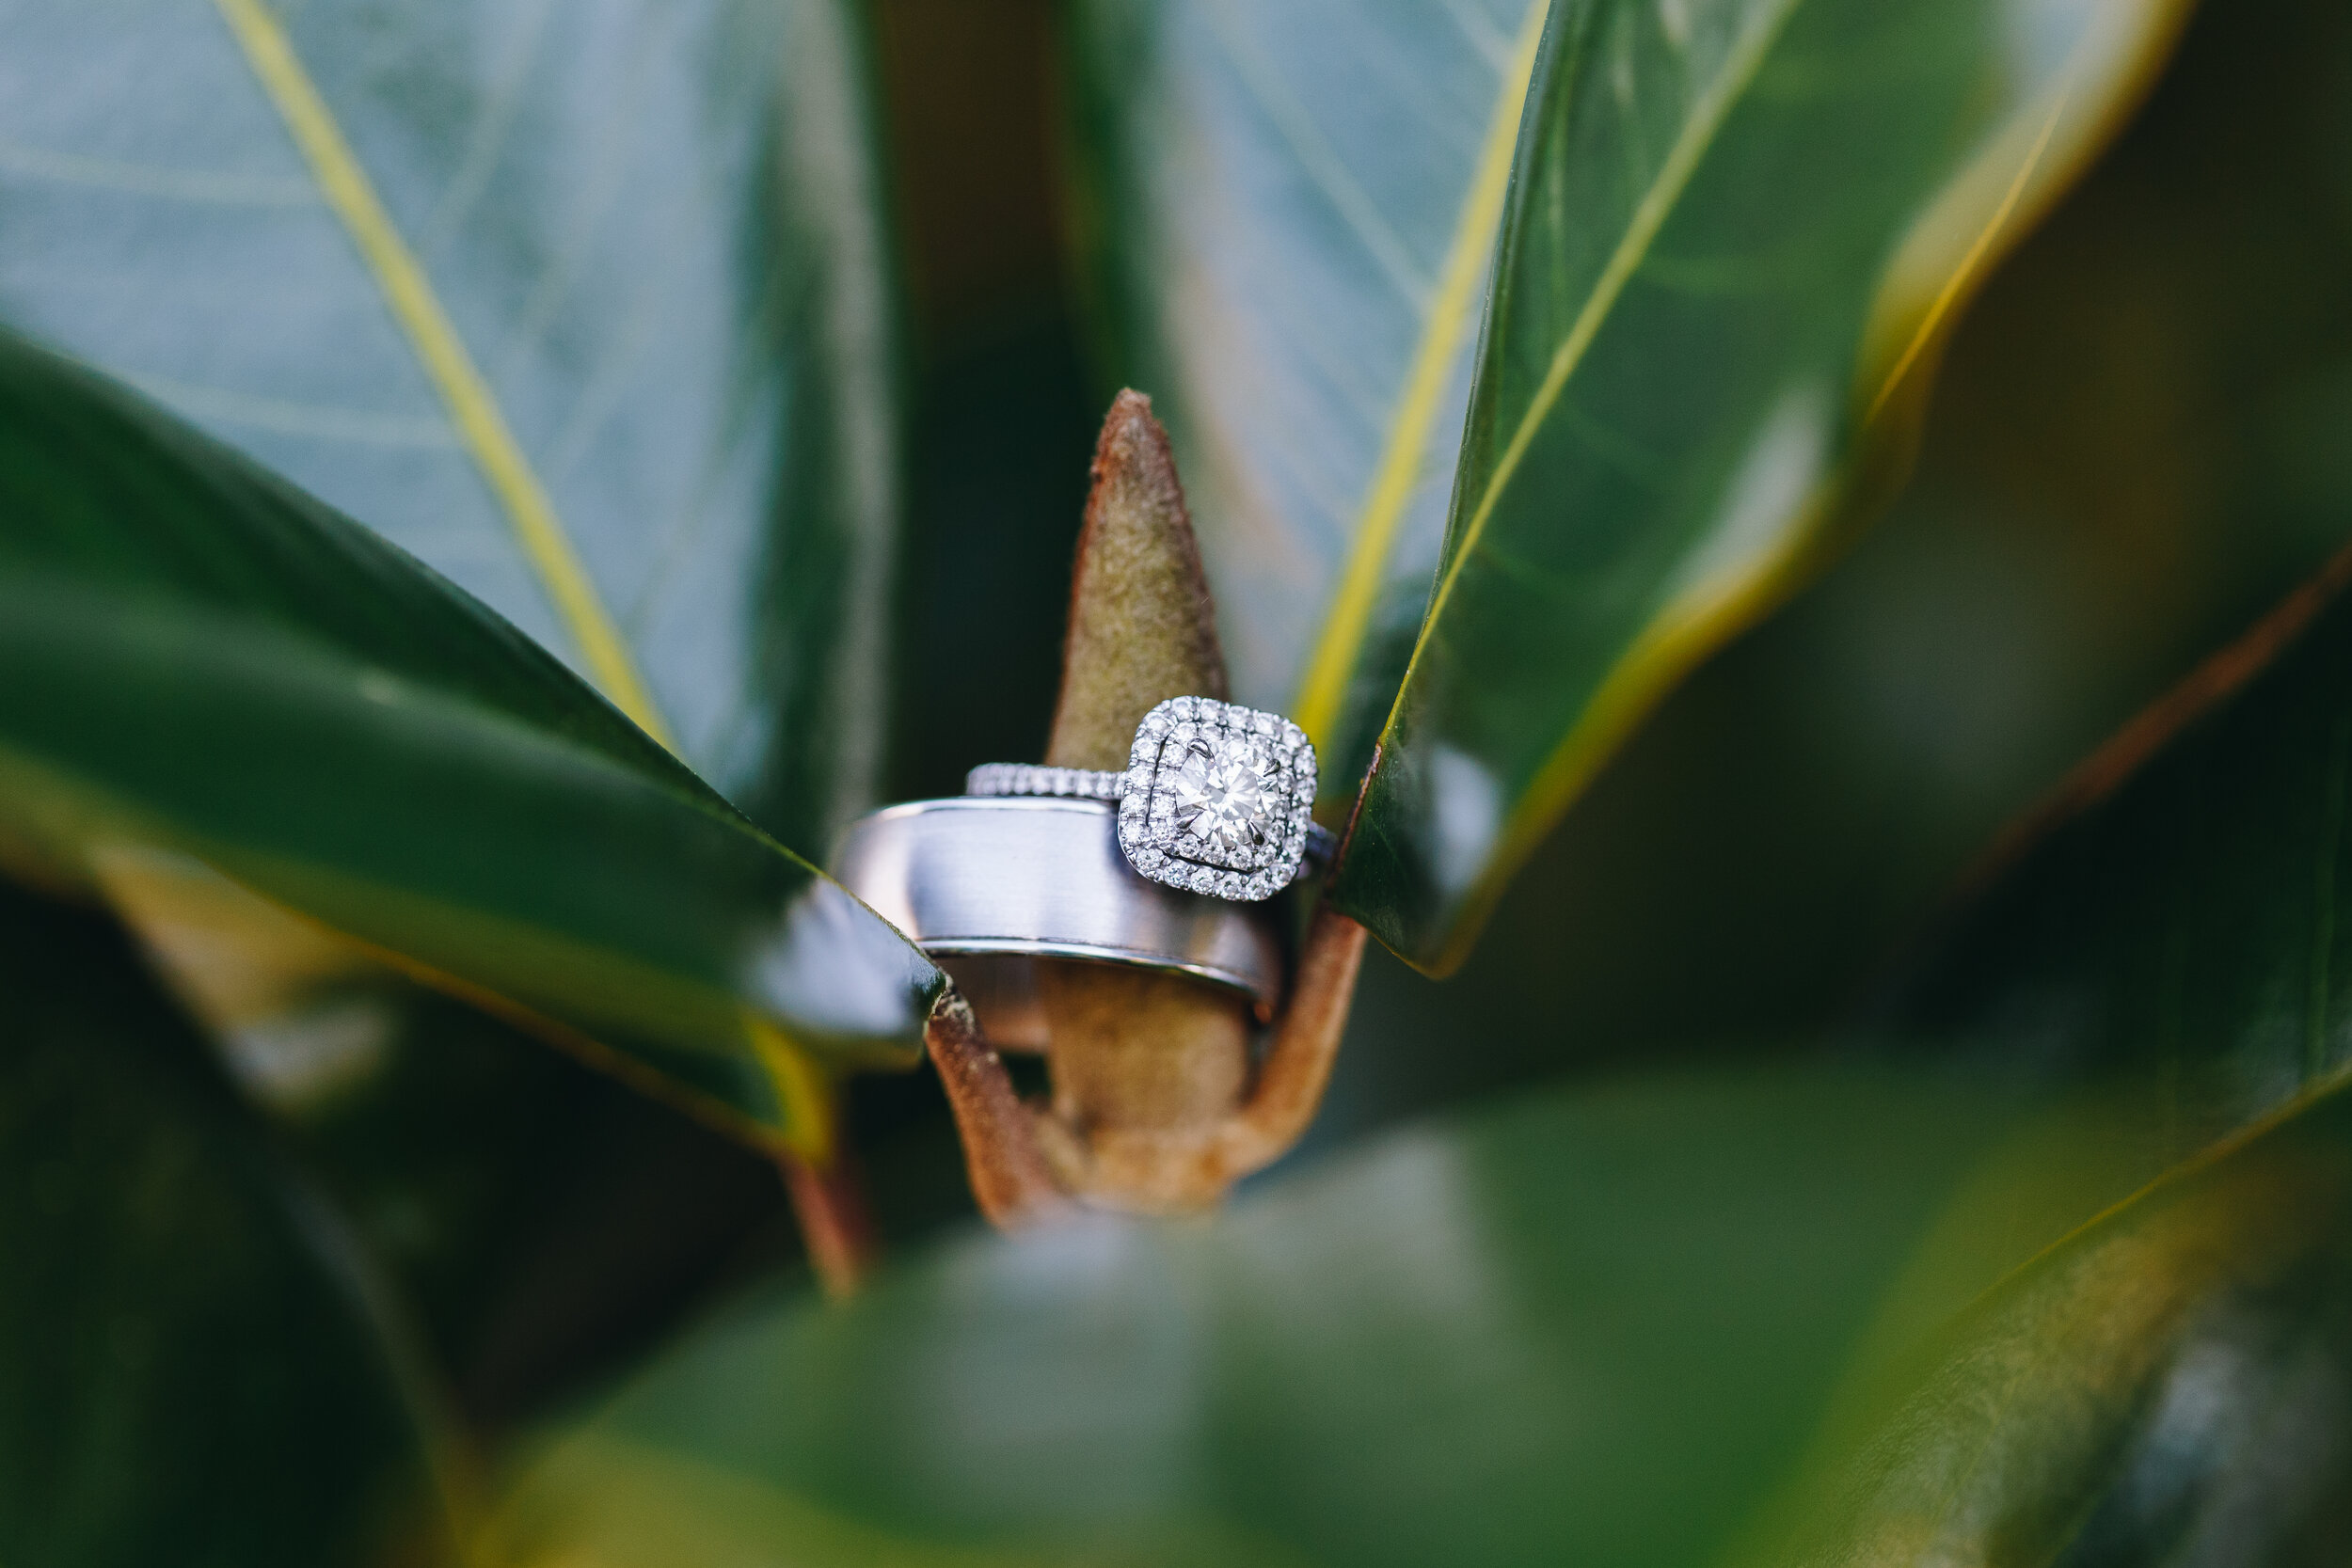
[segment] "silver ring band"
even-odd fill
[[[966,775],[965,794],[969,796],[1003,797],[1008,796],[1073,798],[1116,802],[1124,792],[1126,778],[1124,770],[1102,771],[1025,764],[992,763],[973,768]]]
[[[1017,954],[1129,964],[1191,975],[1248,992],[1265,1009],[1278,1005],[1282,985],[1282,954],[1277,929],[1265,908],[1182,891],[1145,879],[1130,869],[1117,839],[1117,808],[1098,800],[1072,798],[973,795],[890,806],[851,823],[834,858],[836,879],[930,954]]]

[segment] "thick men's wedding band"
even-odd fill
[[[1174,890],[1138,878],[1124,859],[1115,832],[1117,808],[1105,802],[1073,798],[968,796],[888,806],[853,823],[841,840],[834,875],[854,894],[932,954],[1006,954],[1122,963],[1187,974],[1244,990],[1267,1008],[1279,1003],[1282,983],[1282,950],[1269,913],[1259,908]]]
[[[1158,704],[1139,722],[1124,771],[1100,771],[1011,764],[985,764],[967,774],[967,793],[976,797],[1045,797],[1118,802],[1119,847],[1135,872],[1163,885],[1233,901],[1262,901],[1298,879],[1318,848],[1327,851],[1328,838],[1311,819],[1317,784],[1315,750],[1301,728],[1280,715],[1198,696],[1181,696]]]

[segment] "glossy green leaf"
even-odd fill
[[[897,485],[893,325],[857,24],[841,0],[635,0],[579,13],[552,0],[134,0],[132,4],[15,7],[0,24],[0,221],[11,238],[0,282],[0,320],[130,383],[431,564],[590,678],[771,833],[813,856],[878,787]]]
[[[137,399],[44,354],[0,342],[0,818],[16,859],[64,882],[119,887],[126,867],[222,879],[444,981],[569,1026],[581,1047],[773,1140],[790,1122],[756,1039],[775,1026],[801,1047],[843,1062],[911,1051],[938,975],[895,930],[744,819],[683,766],[513,628],[397,550]]]
[[[1782,1562],[2122,1562],[2290,1564],[2340,1560],[2352,1537],[2352,1098],[2339,1087],[2159,1183],[2032,1260],[1842,1413],[1804,1477],[1759,1532],[1755,1556]]]
[[[501,1561],[584,1565],[884,1562],[1523,1563],[1533,1561],[1692,1562],[1723,1539],[1780,1473],[1877,1293],[1994,1121],[1994,1102],[1934,1083],[1829,1071],[1653,1081],[1566,1096],[1411,1132],[1239,1204],[1212,1226],[1090,1222],[1014,1241],[971,1239],[945,1248],[843,1307],[776,1300],[749,1304],[691,1341],[538,1455],[501,1510]]]
[[[1336,890],[1341,901],[1415,963],[1442,971],[1458,962],[1504,880],[1662,689],[1802,575],[1913,420],[1940,334],[1984,268],[2101,141],[2170,39],[2181,7],[2159,0],[2072,0],[2024,14],[1991,0],[1721,0],[1668,5],[1615,1],[1553,9],[1523,122],[1439,573]]]
[[[1786,1038],[1848,1008],[2000,830],[2137,710],[2316,570],[2352,532],[2352,315],[2339,279],[2352,275],[2352,165],[2326,150],[2352,145],[2352,10],[2334,0],[2242,0],[2197,11],[2144,107],[2092,169],[1995,271],[1957,328],[1936,383],[1916,467],[1882,522],[1782,612],[1709,660],[1635,734],[1517,879],[1462,972],[1439,985],[1373,963],[1318,1137],[1548,1074],[1682,1052],[1725,1035]]]
[[[1076,197],[1102,338],[1117,375],[1152,396],[1175,440],[1215,589],[1233,688],[1242,700],[1294,712],[1322,748],[1327,790],[1343,796],[1361,770],[1402,672],[1437,560],[1469,386],[1477,316],[1543,6],[1527,0],[1406,0],[1375,8],[1326,3],[1263,7],[1216,0],[1087,0],[1072,8]]]
[[[1849,1003],[1999,830],[2116,727],[2318,567],[2352,532],[2352,322],[2339,280],[2352,274],[2352,166],[2326,151],[2352,135],[2352,10],[2331,0],[2246,0],[2198,10],[2145,106],[2112,148],[1994,274],[1956,331],[1935,387],[1915,472],[1872,533],[1781,613],[1708,661],[1611,762],[1516,881],[1455,986],[1403,987],[1425,1021],[1391,1020],[1402,1044],[1441,1032],[1467,997],[1508,995],[1516,974],[1534,971],[1573,1002],[1562,1037],[1498,1029],[1498,1056],[1422,1050],[1400,1070],[1495,1077],[1516,1056],[1522,1073],[1729,1029],[1791,1032]],[[1521,1014],[1533,1022],[1549,1001],[1529,985]]]
[[[0,1561],[130,1568],[163,1562],[221,1568],[444,1560],[455,1555],[443,1472],[457,1462],[380,1287],[335,1214],[290,1170],[186,1022],[160,997],[110,922],[0,885]]]
[[[2352,847],[2343,829],[2352,785],[2352,557],[2337,563],[2086,763],[2039,821],[2025,828],[1885,1003],[1881,1023],[1919,1053],[1959,1055],[1983,1069],[2057,1085],[2122,1079],[2153,1085],[2162,1094],[2168,1161],[2181,1159],[2264,1117],[2352,1062],[2352,925],[2338,912],[2352,882]]]

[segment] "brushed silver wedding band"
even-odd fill
[[[873,813],[849,827],[836,852],[834,875],[849,890],[906,933],[925,953],[936,955],[1011,955],[1120,963],[1189,975],[1247,992],[1265,1010],[1278,1005],[1282,988],[1282,947],[1268,908],[1174,889],[1137,876],[1118,844],[1118,807],[1099,800],[1050,795],[976,795],[903,803]]]

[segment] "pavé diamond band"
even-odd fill
[[[1081,799],[1116,802],[1123,792],[1126,776],[1124,770],[1103,771],[1023,764],[994,763],[977,766],[967,772],[965,794],[973,796],[1029,796]]]
[[[968,796],[1038,796],[1117,802],[1120,848],[1136,873],[1169,887],[1235,901],[1253,902],[1269,897],[1329,857],[1330,836],[1311,819],[1317,781],[1315,751],[1301,728],[1279,715],[1195,695],[1161,702],[1139,723],[1124,771],[1103,771],[1000,763],[975,768],[967,776]]]

